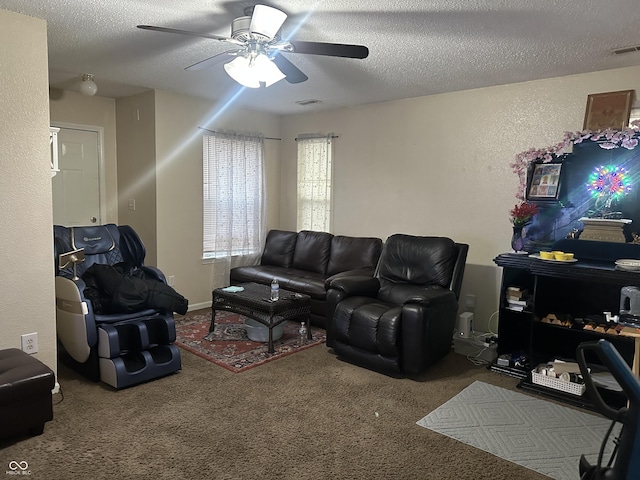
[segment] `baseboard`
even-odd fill
[[[194,304],[190,304],[188,308],[189,312],[206,308],[210,308],[212,304],[212,301],[207,301],[209,302],[205,302]]]

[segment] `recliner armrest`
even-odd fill
[[[405,300],[401,303],[404,305],[411,304],[419,304],[427,307],[438,304],[451,302],[452,299],[456,300],[455,293],[450,290],[442,288],[433,288],[429,289],[422,289],[407,296]]]
[[[326,301],[327,305],[326,316],[326,345],[333,348],[333,335],[332,326],[336,307],[339,302],[350,296],[363,296],[375,298],[379,290],[380,284],[377,278],[368,276],[347,276],[333,279],[331,282],[327,291]]]
[[[340,291],[343,293],[342,297],[351,296],[363,296],[376,297],[380,286],[378,279],[374,277],[362,276],[349,276],[345,277],[339,277],[331,281],[329,287]]]
[[[378,296],[379,300],[399,305],[416,304],[425,306],[429,306],[443,302],[448,303],[452,301],[457,302],[455,293],[448,289],[437,285],[415,285],[404,283],[395,283],[386,281],[382,281]]]
[[[373,277],[374,269],[369,267],[364,268],[349,270],[337,273],[325,279],[325,289],[327,290],[331,287],[331,283],[335,280],[340,278],[351,277]]]

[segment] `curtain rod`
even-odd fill
[[[339,136],[332,133],[331,133],[327,135],[319,134],[309,134],[301,135],[301,136],[294,139],[295,141],[307,139],[324,138],[338,138]]]
[[[199,129],[204,130],[208,132],[215,133],[226,133],[224,132],[220,132],[213,130],[208,129],[200,126],[198,126]],[[278,140],[278,141],[282,140],[281,138],[269,137],[264,137],[265,140]],[[251,136],[250,134],[249,136]]]

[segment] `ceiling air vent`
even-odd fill
[[[305,100],[302,100],[294,102],[299,105],[304,106],[315,104],[318,104],[323,103],[319,100],[315,99],[309,99]]]
[[[613,55],[614,54],[622,54],[629,53],[637,51],[640,51],[640,45],[635,45],[637,46],[630,46],[612,50]]]

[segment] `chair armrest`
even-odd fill
[[[374,268],[368,267],[364,268],[356,269],[337,273],[325,279],[325,288],[327,291],[330,287],[332,281],[339,278],[350,277],[357,277],[355,276],[364,277],[373,277],[375,271]]]
[[[336,278],[330,282],[329,288],[338,290],[342,293],[341,297],[344,298],[350,296],[363,296],[376,297],[380,286],[378,279],[374,277],[364,276],[347,276]]]
[[[380,285],[378,279],[370,276],[346,276],[333,279],[326,294],[326,345],[333,348],[333,335],[332,328],[334,313],[339,302],[348,297],[353,296],[359,296],[376,297]]]
[[[86,283],[81,279],[75,280],[59,275],[55,279],[56,307],[56,326],[57,336],[67,352],[75,360],[82,363],[88,359],[92,347],[97,345],[98,338],[96,328],[95,319],[90,301],[84,297],[83,293]]]
[[[412,304],[418,304],[427,307],[442,304],[450,304],[453,299],[457,304],[455,293],[450,290],[440,287],[434,288],[422,289],[407,296],[402,303],[403,305]]]
[[[167,283],[166,278],[163,272],[156,267],[143,265],[139,268],[150,278],[158,280],[165,284]]]
[[[58,309],[72,313],[90,317],[93,322],[94,316],[91,301],[84,296],[84,292],[86,285],[82,278],[74,279],[61,275],[55,276],[55,283],[56,305]]]
[[[401,331],[403,348],[402,353],[403,370],[407,373],[416,374],[422,372],[426,367],[447,354],[451,347],[457,312],[458,304],[455,293],[447,289],[440,288],[427,290],[423,298],[413,298],[414,302],[404,304],[402,308],[402,324]]]

